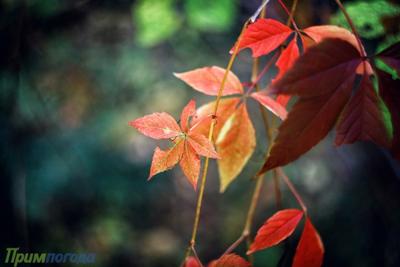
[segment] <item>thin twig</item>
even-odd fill
[[[351,28],[353,33],[355,36],[361,53],[364,58],[367,58],[367,55],[363,45],[362,44],[360,36],[353,22],[348,13],[343,5],[340,0],[335,0],[338,6],[341,10],[345,17],[348,23]]]
[[[299,193],[298,193],[296,189],[284,171],[281,167],[279,167],[275,169],[279,175],[287,185],[290,190],[296,199],[298,203],[302,209],[305,213],[307,212],[307,208]]]
[[[287,24],[285,25],[290,26],[288,25],[292,22],[290,21],[294,21],[294,15],[298,4],[298,0],[294,0],[292,4],[292,5],[289,17],[288,16]]]
[[[289,12],[289,11],[285,4],[281,1],[283,0],[278,0],[278,1],[284,10],[287,14],[296,32],[300,32],[300,31],[294,19],[293,20],[293,15],[290,15],[293,13]]]

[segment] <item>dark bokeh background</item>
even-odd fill
[[[22,252],[97,252],[96,266],[178,266],[189,238],[193,220],[196,195],[178,169],[160,175],[146,183],[152,151],[157,143],[140,135],[128,126],[128,121],[151,112],[166,111],[176,116],[187,100],[194,97],[200,105],[211,99],[194,92],[171,74],[207,65],[225,66],[229,57],[228,52],[243,23],[262,2],[257,0],[97,0],[29,0],[24,1],[2,0],[0,6],[0,207],[0,266],[4,265],[5,247],[19,247]],[[334,148],[331,135],[302,158],[285,168],[304,197],[316,226],[319,230],[326,246],[325,266],[400,266],[400,169],[387,152],[367,143]],[[248,167],[223,195],[218,193],[218,178],[213,164],[207,187],[198,241],[198,251],[202,259],[208,261],[220,255],[238,236],[242,229],[253,185],[249,178],[259,166],[266,146],[258,112],[254,107],[251,116],[257,129],[258,147]],[[368,50],[372,53],[399,39],[400,7],[381,0],[368,1],[347,1],[346,5],[363,37]],[[330,22],[346,26],[342,16],[336,14],[335,1],[309,0],[300,2],[296,18],[301,27]],[[286,244],[256,254],[256,266],[289,266],[298,237],[298,233]],[[275,211],[272,186],[268,178],[257,213],[255,228]],[[244,52],[239,57],[234,69],[243,81],[248,80],[251,63],[250,53]],[[284,21],[286,16],[275,2],[271,0],[267,15]],[[296,203],[284,186],[284,207],[296,207]],[[246,248],[240,247],[237,252],[242,254]]]

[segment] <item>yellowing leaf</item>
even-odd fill
[[[210,126],[212,117],[211,117],[214,110],[215,105],[215,101],[206,104],[198,108],[196,115],[192,120],[192,132],[194,132],[208,136]],[[221,129],[225,123],[227,119],[231,116],[236,109],[236,107],[240,100],[239,98],[231,98],[227,99],[222,99],[219,104],[217,114],[217,120],[214,131],[214,137],[217,137]]]
[[[241,104],[235,112],[231,115],[222,128],[216,142],[217,151],[220,158],[218,161],[218,167],[220,178],[220,191],[223,192],[226,188],[240,173],[253,153],[256,143],[254,128],[248,114],[247,109],[245,104]]]

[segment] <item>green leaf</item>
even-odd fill
[[[185,9],[189,25],[194,28],[202,31],[215,32],[219,32],[227,30],[232,26],[236,15],[236,10],[237,8],[236,1],[232,0],[187,0],[185,3]]]
[[[400,34],[398,35],[388,35],[385,39],[385,40],[381,42],[378,46],[376,50],[376,54],[382,51],[388,47],[392,45],[397,42],[400,42]],[[382,59],[376,58],[376,66],[380,69],[390,74],[391,74],[393,79],[400,79],[400,77],[398,76],[396,71],[381,60]]]
[[[400,14],[400,6],[391,3],[383,0],[373,0],[371,1],[361,1],[345,4],[346,9],[353,21],[360,35],[365,38],[376,38],[381,36],[385,34],[385,30],[381,20],[384,17],[388,17],[395,16]],[[338,11],[331,19],[331,23],[350,29],[348,24],[342,12]]]
[[[174,9],[174,0],[142,0],[135,4],[132,9],[134,25],[136,29],[136,38],[139,45],[146,47],[154,46],[170,38],[179,28],[181,24],[181,19]]]

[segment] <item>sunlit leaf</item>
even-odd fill
[[[260,250],[266,249],[273,246],[277,245],[288,237],[293,233],[302,217],[303,217],[303,211],[295,209],[287,209],[279,211],[267,220],[264,224],[258,231],[254,241],[251,245],[249,250],[246,254],[250,254]]]
[[[278,47],[288,38],[292,31],[289,27],[283,24],[276,20],[270,19],[259,19],[254,23],[249,25],[244,33],[239,45],[239,51],[246,48],[251,48],[253,57],[257,57],[268,54],[274,50]]]
[[[138,130],[143,134],[152,138],[157,139],[167,139],[175,137],[181,134],[181,129],[172,116],[164,112],[160,113],[155,113],[148,115],[130,122],[130,125]]]
[[[225,69],[215,66],[210,67],[205,67],[181,73],[174,73],[175,76],[180,79],[186,83],[194,89],[205,94],[210,95],[217,95],[219,90],[221,86],[222,81],[225,74]],[[243,94],[243,87],[240,81],[234,73],[230,71],[227,77],[223,90],[222,95]]]
[[[216,142],[217,151],[220,158],[218,161],[218,167],[220,178],[220,191],[223,192],[227,187],[240,173],[248,161],[252,154],[256,145],[255,132],[254,128],[248,114],[247,109],[245,104],[241,104],[234,113],[230,116],[221,129]]]

